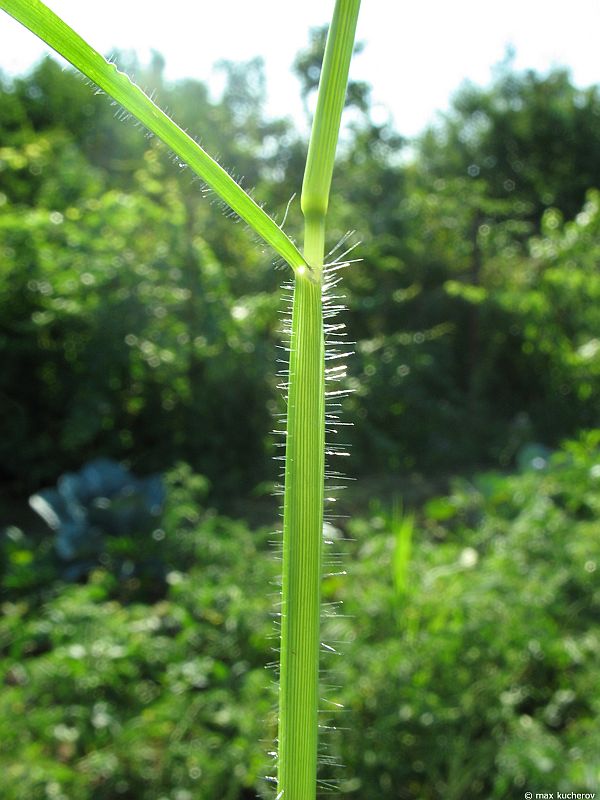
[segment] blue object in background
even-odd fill
[[[71,562],[79,562],[78,574],[86,571],[94,565],[105,548],[105,537],[135,536],[148,535],[158,527],[165,500],[165,487],[159,475],[138,479],[120,464],[109,459],[100,458],[86,464],[78,473],[66,473],[59,478],[56,488],[42,490],[31,497],[29,501],[31,506],[56,533],[56,550],[61,559]]]

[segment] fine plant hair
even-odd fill
[[[314,800],[316,795],[321,683],[320,674],[322,650],[335,652],[335,648],[323,644],[321,634],[321,585],[324,563],[324,509],[326,476],[335,487],[343,477],[337,469],[325,472],[325,456],[346,456],[345,446],[328,438],[342,425],[339,416],[341,401],[347,390],[339,385],[346,372],[341,361],[349,349],[343,328],[335,319],[344,302],[337,290],[341,269],[349,263],[351,250],[345,239],[325,257],[326,220],[336,148],[359,9],[361,0],[337,0],[327,39],[301,194],[301,207],[304,218],[304,240],[302,252],[254,198],[213,158],[112,63],[106,60],[39,0],[0,0],[0,7],[42,39],[87,77],[97,91],[106,93],[117,105],[117,119],[134,118],[142,127],[165,143],[180,166],[190,168],[236,218],[240,219],[293,270],[293,282],[289,284],[291,315],[288,331],[289,371],[283,387],[286,396],[281,597],[278,726],[276,753],[276,800]],[[333,573],[340,571],[335,557],[325,567]],[[325,753],[325,764],[333,760]]]

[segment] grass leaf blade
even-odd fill
[[[327,212],[330,189],[341,118],[346,96],[349,69],[354,43],[360,0],[346,0],[336,3],[333,17],[328,36],[319,85],[317,105],[312,127],[301,197],[302,211],[307,219],[312,216],[324,217]]]
[[[238,215],[294,269],[305,264],[304,258],[291,240],[254,200],[235,182],[232,177],[186,133],[147,97],[140,88],[95,50],[52,11],[39,0],[0,0],[0,8],[26,27],[79,70],[135,117],[150,131],[159,138],[209,186]]]

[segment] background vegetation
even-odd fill
[[[574,88],[566,71],[516,73],[506,62],[490,87],[462,86],[446,116],[414,142],[371,120],[368,86],[350,85],[351,119],[334,179],[331,246],[349,229],[358,229],[361,261],[345,273],[346,320],[357,351],[351,361],[343,438],[351,445],[346,471],[359,479],[329,534],[353,579],[326,578],[325,598],[348,614],[328,621],[328,641],[342,640],[327,699],[346,708],[327,738],[330,752],[322,773],[347,798],[508,798],[524,790],[593,790],[598,787],[598,705],[594,674],[600,648],[598,580],[600,324],[600,91]],[[275,659],[274,597],[265,591],[280,567],[268,550],[273,522],[273,417],[283,409],[278,384],[282,273],[267,268],[269,257],[212,207],[196,183],[132,125],[115,123],[113,107],[72,74],[46,59],[27,77],[0,80],[0,442],[3,613],[0,641],[3,680],[0,755],[6,800],[248,798],[268,789],[264,754],[275,731],[273,676],[264,666]],[[142,85],[156,87],[159,103],[245,179],[280,217],[301,181],[306,146],[289,121],[264,119],[262,63],[223,64],[227,88],[216,103],[198,80],[165,84],[159,55],[148,67],[129,63]],[[166,473],[167,503],[159,529],[109,540],[94,566],[75,582],[67,579],[50,535],[26,511],[27,496],[100,455],[125,461],[135,474]],[[320,31],[296,65],[306,98],[316,87]],[[298,202],[291,206],[285,228],[300,234]],[[415,513],[402,516],[394,496]]]

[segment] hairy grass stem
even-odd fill
[[[338,282],[329,278],[324,267],[325,226],[336,150],[359,9],[361,0],[336,0],[325,52],[302,189],[301,205],[305,221],[303,255],[283,231],[224,169],[147,97],[129,78],[95,50],[39,0],[0,0],[0,6],[64,57],[169,147],[179,160],[189,166],[237,214],[294,269],[294,283],[287,408],[284,504],[281,647],[277,779],[277,797],[283,800],[313,800],[316,794],[317,772],[322,552],[325,469],[326,374],[325,335],[324,317],[329,319],[338,309],[334,298],[324,299],[324,292]]]
[[[295,276],[290,359],[284,500],[282,607],[281,654],[279,707],[277,796],[286,800],[311,800],[316,794],[318,735],[320,626],[320,591],[322,567],[323,507],[325,473],[325,356],[322,296],[325,226],[335,155],[359,8],[361,0],[337,0],[326,46],[302,190],[301,205],[305,220],[304,256],[312,271],[298,269]]]

